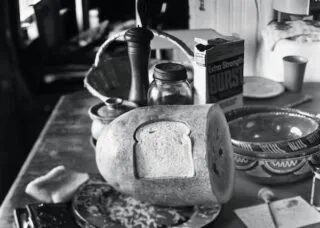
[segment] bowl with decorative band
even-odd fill
[[[303,179],[311,174],[311,169],[308,164],[308,160],[312,159],[315,163],[319,160],[320,128],[320,119],[312,114],[295,109],[273,107],[251,106],[246,106],[241,108],[235,109],[226,113],[226,117],[228,122],[234,150],[234,159],[236,168],[245,173],[256,181],[265,184],[274,184],[292,182]]]

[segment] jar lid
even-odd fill
[[[110,98],[105,101],[105,106],[103,106],[99,109],[97,111],[98,114],[103,117],[113,119],[119,116],[125,112],[127,111],[127,107],[123,105],[123,100],[120,98]]]
[[[161,64],[157,64],[154,69],[154,73],[153,77],[156,79],[164,80],[169,81],[187,80],[187,72],[185,66],[181,65],[183,64],[173,63],[159,63]]]
[[[131,102],[127,101],[124,100],[120,98],[116,98],[112,97],[113,98],[109,98],[104,102],[97,104],[90,108],[89,113],[92,119],[99,119],[102,121],[107,121],[112,120],[124,113],[128,111],[137,107],[137,105]]]

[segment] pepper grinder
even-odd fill
[[[128,53],[130,62],[131,70],[131,83],[128,100],[134,102],[139,106],[143,106],[147,105],[147,93],[149,84],[148,77],[148,67],[150,52],[150,43],[153,37],[153,33],[149,29],[142,27],[137,27],[128,30],[124,36],[127,42],[128,46]]]
[[[139,106],[143,106],[147,105],[147,93],[149,85],[148,74],[148,65],[150,53],[150,43],[154,36],[150,30],[146,28],[148,19],[148,8],[150,3],[149,0],[135,0],[136,16],[136,28],[129,29],[125,34],[124,37],[127,42],[128,46],[128,54],[130,62],[131,68],[131,83],[128,100],[134,102]]]

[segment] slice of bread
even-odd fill
[[[194,176],[195,171],[192,156],[192,149],[191,140],[189,136],[190,132],[190,128],[185,123],[176,121],[166,120],[161,120],[159,121],[155,121],[142,125],[136,132],[135,137],[137,141],[134,152],[135,152],[135,166],[137,177],[140,178],[190,177]]]
[[[70,200],[77,189],[80,185],[89,179],[89,175],[86,173],[81,173],[77,172],[67,169],[63,166],[57,166],[50,171],[46,174],[37,178],[29,183],[26,188],[25,192],[36,199],[42,202],[49,203],[57,203],[66,202]]]

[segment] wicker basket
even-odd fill
[[[127,99],[130,87],[131,75],[129,61],[129,57],[111,58],[105,58],[103,54],[113,41],[120,40],[124,40],[124,35],[127,30],[125,30],[114,35],[109,38],[102,44],[97,52],[94,63],[90,70],[88,72],[84,80],[84,85],[91,94],[99,99],[104,102],[111,97],[119,97],[123,99]],[[180,49],[187,57],[190,62],[193,62],[193,53],[187,45],[177,38],[171,35],[164,32],[150,29],[154,36],[165,39],[172,43]]]

